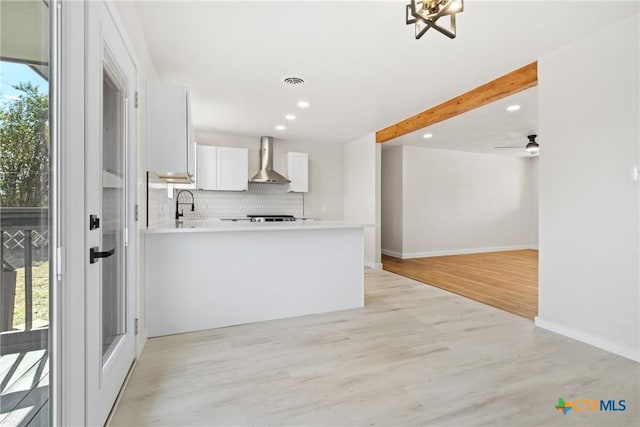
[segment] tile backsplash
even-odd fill
[[[301,218],[304,214],[304,204],[303,193],[289,193],[284,191],[285,185],[259,183],[249,183],[247,191],[243,192],[191,190],[195,199],[195,211],[191,212],[188,205],[183,205],[185,218],[203,219],[208,218],[242,218],[248,215],[265,214],[274,214],[293,215]],[[190,195],[183,193],[179,196],[181,202],[190,203]]]
[[[147,226],[158,224],[174,218],[174,213],[175,205],[171,203],[173,200],[168,197],[168,190],[169,184],[162,182],[149,172],[147,175]]]
[[[246,192],[189,190],[194,194],[195,206],[195,212],[190,211],[191,196],[185,192],[180,195],[180,203],[187,203],[180,206],[180,210],[184,212],[184,219],[235,218],[243,218],[249,215],[272,214],[292,215],[298,217],[304,217],[304,193],[285,193],[285,186],[276,184],[250,183]],[[168,197],[168,188],[169,184],[158,181],[152,176],[148,179],[147,190],[147,227],[174,220],[176,197],[180,189],[173,189],[173,198]]]

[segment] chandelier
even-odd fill
[[[456,35],[456,25],[455,18],[456,14],[463,11],[463,0],[412,0],[406,7],[406,25],[415,24],[415,38],[419,39],[429,28],[433,28],[443,34],[453,39]],[[435,22],[443,16],[450,16],[450,23],[449,29],[439,25]]]

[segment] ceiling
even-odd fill
[[[502,1],[492,2],[466,0],[464,12],[457,18],[458,36],[452,40],[430,29],[420,40],[414,40],[414,29],[404,23],[404,1],[298,2],[141,1],[136,4],[143,31],[158,74],[162,80],[185,84],[191,88],[193,117],[195,129],[251,136],[272,135],[279,138],[321,143],[345,143],[395,123],[529,63],[558,48],[612,23],[638,13],[637,2],[581,2]],[[280,81],[287,76],[303,77],[305,85],[285,85]],[[301,99],[312,105],[304,110],[295,105]],[[284,120],[287,114],[297,115],[296,121]],[[286,125],[285,131],[275,131],[275,125]]]
[[[531,157],[524,148],[528,142],[527,135],[532,134],[537,134],[538,106],[538,90],[536,86],[489,104],[395,139],[383,146],[408,145],[421,147],[522,157]],[[517,105],[521,108],[516,111],[507,111],[507,107]],[[520,148],[493,148],[506,146],[517,146]],[[424,139],[424,134],[431,134],[432,138]],[[543,141],[537,140],[542,145]]]
[[[2,60],[20,63],[28,64],[39,74],[48,81],[49,45],[49,14],[48,5],[42,1],[7,1],[2,3],[0,18],[0,50],[2,54]]]

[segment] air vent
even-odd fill
[[[304,81],[302,78],[296,77],[287,77],[283,79],[283,82],[288,84],[295,85],[301,85],[305,82]]]

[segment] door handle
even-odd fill
[[[103,251],[101,252],[98,247],[93,247],[91,248],[90,249],[90,262],[91,264],[95,263],[101,258],[107,258],[115,254],[115,248],[107,251]]]

